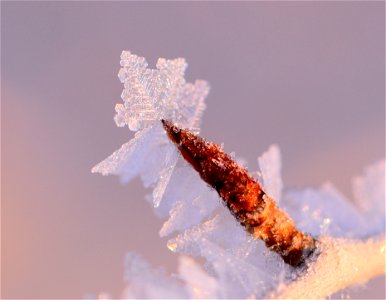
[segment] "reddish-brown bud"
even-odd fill
[[[163,125],[171,141],[175,143],[184,158],[199,174],[204,181],[216,190],[230,211],[242,226],[255,237],[263,240],[268,248],[280,255],[285,262],[295,267],[301,265],[304,261],[315,249],[315,241],[310,235],[297,230],[293,221],[287,214],[279,209],[273,199],[264,192],[259,182],[252,177],[245,168],[237,164],[219,145],[209,142],[187,130],[180,129],[169,121],[162,120]]]

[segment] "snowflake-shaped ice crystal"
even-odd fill
[[[196,80],[194,84],[185,82],[184,75],[187,64],[183,58],[171,60],[160,58],[156,65],[156,69],[149,69],[145,58],[132,54],[128,51],[123,51],[121,55],[121,68],[118,74],[119,79],[125,85],[121,96],[123,101],[115,106],[116,114],[114,118],[116,125],[122,127],[127,125],[129,129],[136,132],[135,137],[103,161],[94,167],[91,171],[107,175],[112,174],[120,176],[122,182],[127,182],[138,174],[146,187],[155,186],[153,197],[154,205],[158,206],[178,159],[174,145],[170,144],[160,124],[160,119],[168,119],[183,127],[197,132],[205,104],[204,100],[209,91],[209,86],[206,81]]]
[[[127,51],[123,51],[121,55],[121,59],[120,63],[122,67],[118,74],[119,79],[124,85],[124,89],[121,96],[124,104],[117,104],[115,108],[116,112],[115,120],[117,125],[121,127],[127,125],[131,131],[137,131],[149,127],[162,118],[170,120],[185,128],[188,128],[195,131],[199,128],[199,124],[202,113],[205,108],[204,100],[209,91],[209,87],[206,81],[198,80],[193,84],[185,82],[184,75],[187,64],[184,58],[180,58],[170,60],[159,58],[155,69],[149,69],[145,58],[134,55]]]

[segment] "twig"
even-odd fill
[[[297,229],[292,219],[284,212],[278,208],[274,200],[265,193],[259,183],[246,170],[229,157],[219,145],[209,142],[187,130],[180,129],[167,120],[162,120],[163,125],[169,137],[177,146],[185,160],[190,163],[199,174],[203,180],[216,190],[234,216],[242,226],[255,237],[263,240],[269,249],[279,254],[286,263],[294,267],[301,266],[305,260],[316,248],[316,241],[312,236]]]
[[[385,236],[381,235],[370,239],[366,241],[341,239],[327,237],[321,238],[319,243],[321,250],[320,254],[314,263],[312,268],[308,268],[299,278],[289,285],[285,285],[282,290],[272,295],[269,295],[265,298],[284,299],[323,299],[337,292],[342,289],[352,285],[363,283],[379,275],[385,274]]]

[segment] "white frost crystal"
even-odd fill
[[[118,126],[122,127],[126,125],[133,131],[137,131],[153,125],[154,121],[158,121],[162,118],[170,120],[184,127],[194,130],[198,129],[201,115],[205,107],[204,100],[209,90],[208,84],[204,81],[197,80],[194,84],[185,82],[184,75],[187,64],[184,59],[180,58],[172,60],[168,60],[160,58],[156,65],[156,69],[148,69],[145,58],[134,55],[127,51],[123,51],[121,55],[121,67],[118,76],[125,88],[122,93],[123,104],[117,104],[115,120]]]
[[[171,276],[161,269],[153,270],[140,255],[131,254],[127,255],[125,278],[127,286],[124,292],[124,298],[246,298],[250,299],[269,298],[324,298],[346,287],[366,281],[385,272],[385,160],[381,161],[367,168],[364,175],[354,179],[355,202],[349,201],[329,182],[319,188],[295,189],[283,191],[280,149],[273,145],[258,160],[260,167],[262,183],[266,192],[278,201],[279,205],[291,215],[300,229],[311,233],[318,241],[317,251],[308,260],[305,267],[296,269],[285,264],[279,256],[266,248],[263,242],[248,235],[223,206],[216,192],[211,189],[200,179],[198,174],[180,158],[174,145],[168,140],[160,122],[161,118],[168,119],[182,127],[197,131],[204,106],[204,100],[209,90],[205,81],[197,81],[193,84],[186,83],[183,77],[186,66],[184,59],[169,60],[159,59],[155,70],[148,69],[145,59],[124,51],[121,57],[121,67],[119,77],[125,88],[122,94],[123,104],[117,104],[115,120],[118,126],[128,126],[130,130],[137,131],[134,138],[92,169],[93,172],[119,175],[124,183],[139,175],[145,186],[153,188],[153,198],[156,214],[165,221],[160,231],[161,236],[175,235],[168,240],[167,247],[172,251],[181,254],[178,273]],[[192,258],[201,257],[205,262],[205,269]]]
[[[193,84],[185,82],[184,73],[187,66],[185,60],[181,58],[173,60],[159,59],[156,65],[156,69],[149,69],[145,58],[134,55],[127,51],[123,51],[121,55],[121,67],[118,76],[124,87],[122,94],[123,103],[117,104],[115,108],[116,114],[114,118],[117,125],[121,127],[127,125],[129,129],[136,132],[135,137],[106,159],[94,167],[91,171],[107,175],[112,174],[121,176],[122,182],[127,182],[139,174],[146,187],[155,186],[153,193],[153,199],[155,206],[159,205],[166,187],[171,176],[177,161],[176,149],[168,140],[160,123],[160,119],[170,120],[182,127],[198,132],[200,119],[205,107],[204,100],[209,91],[209,86],[206,81],[198,80]]]
[[[282,191],[283,185],[281,177],[281,156],[279,148],[277,145],[271,145],[269,149],[258,158],[258,161],[261,172],[264,190],[269,195],[274,199],[275,199],[277,203],[280,203],[282,195]]]

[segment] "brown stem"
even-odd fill
[[[229,157],[219,145],[212,143],[186,130],[181,129],[168,121],[162,120],[163,125],[169,137],[177,146],[185,160],[190,163],[199,174],[203,180],[216,190],[230,211],[242,226],[255,237],[263,240],[269,249],[279,254],[287,264],[296,267],[301,265],[305,260],[316,248],[316,242],[313,237],[296,229],[294,222],[287,214],[278,208],[274,200],[264,192],[260,184],[246,170]]]

